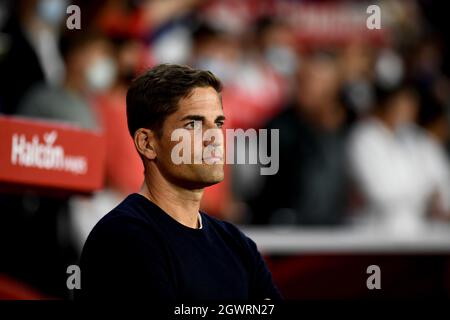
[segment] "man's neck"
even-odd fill
[[[178,222],[188,227],[196,229],[200,227],[198,218],[201,198],[203,194],[203,189],[199,189],[193,190],[181,188],[171,183],[164,178],[158,170],[152,170],[152,172],[147,174],[144,182],[139,193],[154,203]]]

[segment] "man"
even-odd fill
[[[413,87],[401,83],[391,88],[377,88],[377,103],[372,116],[360,122],[351,134],[348,147],[350,170],[362,197],[365,201],[361,208],[355,208],[362,213],[357,216],[360,223],[375,230],[382,230],[397,235],[405,235],[410,236],[420,232],[426,225],[426,214],[439,197],[445,200],[447,191],[446,183],[441,179],[449,176],[445,165],[440,165],[442,156],[434,144],[415,123],[419,105],[418,97]]]
[[[268,130],[278,129],[280,133],[279,153],[280,167],[278,174],[264,177],[261,190],[250,202],[253,214],[252,219],[254,224],[300,225],[319,226],[340,224],[345,211],[346,178],[345,157],[345,144],[347,132],[345,124],[347,115],[339,101],[339,69],[335,55],[324,52],[318,52],[304,58],[298,77],[298,86],[297,93],[291,104],[265,125]]]
[[[211,72],[192,69],[185,66],[164,64],[155,67],[136,79],[127,92],[127,110],[128,126],[136,148],[143,161],[145,180],[139,193],[131,194],[96,225],[89,236],[84,247],[81,260],[82,286],[80,293],[83,298],[118,298],[172,301],[179,300],[219,300],[232,299],[245,300],[282,299],[274,284],[270,273],[254,242],[229,223],[217,220],[199,211],[200,201],[205,187],[215,184],[223,180],[223,139],[205,139],[203,147],[214,147],[210,155],[203,156],[199,165],[194,161],[199,151],[193,148],[188,163],[174,164],[173,149],[181,142],[172,140],[172,133],[178,129],[186,129],[193,141],[199,123],[204,133],[210,129],[222,133],[221,128],[225,120],[220,97],[221,83]]]

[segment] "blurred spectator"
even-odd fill
[[[7,50],[0,62],[0,96],[2,101],[0,113],[12,114],[16,112],[17,105],[24,93],[36,83],[43,82],[50,84],[59,84],[64,77],[64,65],[58,47],[60,29],[63,24],[66,12],[67,0],[21,0],[13,7],[10,17],[3,30],[8,40]],[[22,70],[26,70],[26,76],[22,77],[16,75]]]
[[[429,211],[432,218],[449,220],[450,216],[450,164],[447,153],[445,148],[449,141],[450,135],[448,115],[445,108],[438,99],[423,97],[419,114],[419,123],[425,130],[423,145],[424,149],[422,154],[425,160],[424,168],[430,176],[433,189]]]
[[[268,17],[259,20],[256,26],[255,36],[257,37],[256,41],[260,48],[263,57],[278,75],[282,84],[282,90],[285,90],[284,94],[290,98],[295,88],[295,73],[301,63],[301,58],[299,52],[299,43],[296,38],[291,26],[280,19],[276,20]]]
[[[374,98],[374,94],[372,86],[373,74],[373,47],[368,43],[361,41],[355,41],[345,46],[342,51],[341,58],[341,63],[343,75],[342,94],[343,101],[351,112],[353,118],[364,116],[373,105]]]
[[[265,180],[263,189],[252,205],[254,223],[320,225],[335,224],[341,221],[345,210],[346,188],[345,165],[345,126],[346,114],[344,108],[339,104],[338,93],[340,81],[338,66],[336,59],[333,55],[325,53],[318,53],[305,59],[300,71],[299,86],[295,104],[269,122],[268,129],[279,129],[280,137],[280,168],[277,175],[268,176]]]
[[[449,173],[448,166],[438,141],[433,137],[432,128],[436,128],[438,117],[429,123],[430,134],[426,136],[415,124],[418,107],[418,97],[411,88],[401,85],[391,89],[379,89],[377,105],[374,111],[373,117],[363,121],[354,129],[349,145],[349,155],[351,170],[356,183],[366,202],[362,209],[361,221],[369,226],[384,228],[397,234],[412,234],[420,230],[424,225],[426,214],[433,196],[441,209],[447,210]]]
[[[112,56],[110,44],[103,37],[93,34],[83,33],[70,37],[62,44],[66,65],[66,76],[62,86],[39,85],[34,87],[25,95],[18,108],[19,115],[70,122],[86,129],[93,129],[98,127],[96,117],[90,99],[96,94],[107,89],[114,83],[116,75],[116,66]]]

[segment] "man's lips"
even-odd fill
[[[218,156],[213,156],[211,157],[207,157],[203,158],[203,161],[207,163],[213,163],[222,162],[223,158]]]
[[[223,160],[223,151],[218,148],[216,149],[214,149],[210,154],[210,155],[211,156],[203,157],[203,161],[210,164],[220,162],[224,161]]]
[[[208,164],[219,163],[220,163],[223,161],[223,157],[221,152],[219,151],[214,151],[211,156],[205,157],[203,157],[203,161]]]

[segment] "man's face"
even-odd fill
[[[162,174],[171,182],[182,187],[194,189],[203,188],[222,181],[224,177],[223,165],[224,151],[224,147],[222,126],[224,121],[224,116],[219,95],[212,87],[199,87],[194,89],[188,97],[180,100],[178,104],[178,110],[174,113],[167,117],[163,125],[161,138],[157,139],[156,148],[156,157],[155,162]],[[185,129],[187,134],[190,138],[190,148],[185,149],[181,152],[190,152],[190,163],[175,164],[171,154],[173,149],[181,141],[172,141],[171,137],[173,132],[178,129]],[[202,141],[204,131],[211,129],[214,135],[220,139],[209,139],[212,141]],[[207,147],[213,151],[208,155],[203,151]],[[196,156],[202,163],[196,164],[194,160]],[[194,147],[195,139],[199,142]],[[202,129],[197,128],[200,124]]]
[[[414,95],[407,91],[405,91],[400,93],[395,97],[392,100],[390,107],[390,111],[393,115],[394,120],[396,126],[401,127],[402,125],[409,124],[414,122],[416,118],[418,109],[417,101]]]
[[[301,72],[300,85],[301,87],[298,93],[299,102],[303,112],[307,114],[313,114],[319,111],[319,107],[323,106],[324,102],[328,104],[329,100],[336,96],[339,86],[339,75],[337,67],[333,61],[323,60],[324,61],[311,61],[306,63]]]

